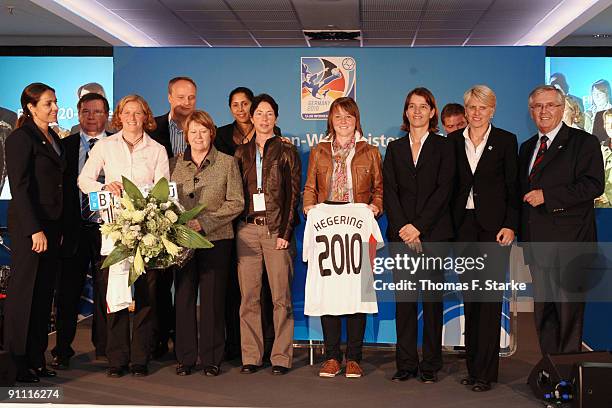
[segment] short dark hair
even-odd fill
[[[103,96],[101,94],[95,93],[88,93],[82,96],[77,104],[77,110],[80,111],[82,104],[86,103],[87,102],[96,100],[100,100],[102,101],[104,105],[104,109],[106,113],[109,113],[110,109],[109,103],[107,99]]]
[[[270,104],[273,109],[274,112],[276,117],[278,117],[278,105],[272,96],[268,95],[268,94],[263,93],[254,97],[250,108],[250,113],[251,117],[253,116],[255,111],[259,105],[263,102],[266,102]]]
[[[454,103],[447,103],[443,108],[441,112],[441,120],[444,125],[444,122],[445,118],[458,115],[465,116],[465,109],[462,104]]]
[[[197,91],[197,86],[195,82],[192,78],[184,76],[179,76],[171,79],[168,83],[168,94],[171,94],[172,88],[175,83],[179,81],[186,81],[191,83]]]
[[[428,130],[431,132],[435,133],[439,131],[438,124],[438,110],[434,96],[430,90],[424,87],[417,87],[409,92],[406,97],[402,116],[403,122],[401,129],[407,132],[410,130],[410,124],[406,112],[409,106],[410,100],[413,95],[417,95],[423,97],[426,101],[430,108],[434,113],[433,117],[429,119]]]
[[[247,98],[250,102],[253,102],[254,96],[254,94],[250,88],[244,87],[241,86],[234,89],[230,92],[228,100],[228,105],[231,106],[232,99],[234,95],[241,93],[245,94]]]

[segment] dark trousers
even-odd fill
[[[500,291],[474,292],[467,291],[463,293],[465,325],[464,340],[466,351],[466,364],[469,376],[481,381],[496,382],[498,378],[502,302],[504,293]],[[487,254],[486,264],[484,271],[474,272],[467,272],[460,276],[461,281],[471,285],[472,280],[478,280],[482,288],[487,279],[505,282],[510,251],[510,247],[502,247],[496,244],[496,236],[499,231],[486,231],[482,229],[476,220],[474,210],[467,210],[463,222],[457,232],[457,241],[466,244],[457,246],[462,248],[462,253],[455,255],[475,258]],[[486,243],[481,246],[477,243]]]
[[[169,268],[164,270],[160,270],[158,274],[157,289],[157,307],[156,316],[157,322],[155,334],[153,338],[154,347],[167,346],[169,339],[174,337],[175,327],[175,308],[173,302],[172,286],[174,279],[174,268]]]
[[[415,373],[419,370],[426,372],[437,372],[443,367],[442,352],[442,338],[443,312],[442,293],[435,291],[423,291],[419,290],[399,295],[396,292],[396,332],[397,336],[396,353],[396,365],[398,370],[405,370]],[[426,279],[432,282],[444,282],[443,270],[428,270],[426,271],[418,271],[412,275],[394,271],[394,280],[398,282],[403,279],[414,281],[419,289],[421,279]],[[442,242],[434,242],[430,247],[428,243],[423,243],[423,252],[429,256],[439,256],[443,257],[447,255],[447,245]],[[419,364],[418,348],[418,310],[419,292],[421,296],[423,322],[422,349],[422,360]],[[413,256],[417,256],[414,252],[406,251]]]
[[[10,234],[13,251],[12,256],[12,273],[9,282],[5,307],[4,348],[10,352],[17,366],[18,370],[22,371],[28,368],[38,368],[46,366],[45,355],[48,344],[49,323],[56,277],[59,269],[59,259],[60,223],[56,221],[44,221],[43,230],[47,239],[48,247],[47,251],[41,254],[34,253],[31,249],[32,241],[30,236],[24,236],[11,230]]]
[[[110,366],[115,367],[127,366],[129,363],[141,365],[147,365],[151,351],[151,341],[157,321],[155,316],[156,302],[156,283],[159,270],[149,270],[136,280],[134,287],[135,312],[133,318],[131,340],[130,336],[130,316],[127,308],[107,315],[107,341],[106,354]],[[108,280],[108,269],[103,269],[105,277],[104,294],[105,297]]]
[[[240,321],[239,312],[241,301],[240,289],[238,280],[236,247],[234,245],[232,249],[230,272],[228,277],[225,312],[226,350],[226,355],[231,356],[239,356],[241,352],[240,327]],[[273,309],[272,296],[267,273],[262,273],[261,308],[262,327],[264,339],[264,357],[270,356],[275,336],[273,318]]]
[[[96,299],[97,284],[96,279],[99,275],[101,238],[98,224],[81,224],[77,252],[73,257],[62,259],[56,295],[57,319],[57,327],[56,346],[52,351],[52,355],[64,358],[71,358],[75,353],[71,346],[75,336],[78,313],[78,307],[87,273],[91,271],[94,284],[94,305],[92,335],[92,341],[96,349],[97,354],[103,354],[106,346],[106,314],[104,308],[105,303],[100,304],[100,299]]]
[[[321,316],[321,323],[323,332],[325,349],[325,360],[334,359],[342,363],[342,353],[340,348],[342,329],[342,318],[346,318],[347,337],[346,360],[360,362],[362,358],[362,352],[363,340],[366,324],[366,315],[362,313],[356,313],[342,316],[326,315]]]
[[[570,301],[564,296],[563,289],[559,287],[560,268],[542,268],[536,265],[529,265],[533,280],[534,290],[534,314],[536,330],[542,354],[568,353],[581,351],[585,304],[584,302]]]
[[[201,363],[204,367],[210,365],[220,366],[224,355],[225,343],[225,301],[228,277],[231,265],[230,255],[235,243],[233,239],[213,241],[214,247],[209,249],[197,249],[193,259],[181,270],[177,270],[175,279],[176,297],[176,344],[175,349],[177,361],[182,364],[190,366],[195,365],[199,354]],[[198,287],[200,292],[200,314],[199,329],[197,324],[196,305],[198,294]],[[198,336],[199,338],[199,353],[198,352]]]

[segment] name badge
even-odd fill
[[[256,212],[260,211],[264,211],[266,210],[265,203],[264,193],[255,193],[257,194],[253,194],[253,210]]]

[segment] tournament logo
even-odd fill
[[[356,99],[356,61],[351,57],[301,57],[301,117],[305,120],[327,120],[330,104],[337,98],[346,96]]]

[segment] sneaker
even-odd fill
[[[359,365],[356,361],[349,360],[347,363],[345,376],[348,378],[359,378],[363,375],[363,371]]]
[[[319,372],[319,376],[322,377],[332,378],[341,372],[341,367],[339,362],[335,359],[329,359],[323,363]]]

